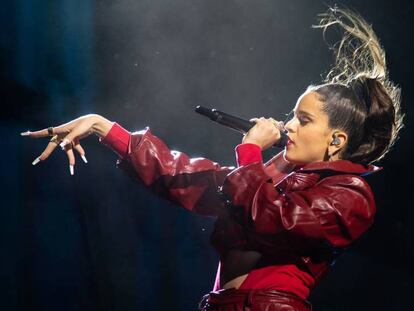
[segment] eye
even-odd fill
[[[284,122],[285,124],[289,122],[291,120],[289,119],[297,118],[300,124],[300,125],[304,126],[311,121],[307,119],[300,115],[298,116],[294,110],[293,110],[290,112],[285,114],[286,118],[285,122]]]

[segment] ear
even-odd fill
[[[344,131],[338,130],[336,130],[332,132],[332,134],[328,147],[328,153],[332,155],[333,154],[335,154],[339,151],[337,150],[343,149],[345,145],[347,142],[348,137],[346,133]],[[333,143],[336,141],[337,143],[338,144]]]

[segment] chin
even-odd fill
[[[298,159],[296,159],[290,155],[288,151],[287,152],[286,148],[283,154],[284,159],[289,162],[296,165],[301,165],[307,163],[302,161],[301,161]]]
[[[283,154],[284,159],[289,162],[292,163],[296,164],[296,162],[294,158],[292,158],[286,150],[286,148]]]

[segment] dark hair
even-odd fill
[[[388,79],[384,50],[381,46],[377,37],[369,24],[357,13],[348,8],[340,9],[335,5],[334,9],[329,7],[327,13],[317,14],[321,17],[318,25],[312,25],[313,28],[323,28],[323,34],[324,40],[327,27],[336,24],[345,32],[337,49],[335,45],[330,48],[336,51],[335,65],[323,80],[324,84],[318,85],[309,85],[306,91],[313,91],[317,93],[323,103],[323,111],[328,115],[330,128],[343,130],[348,136],[347,142],[340,152],[340,158],[363,164],[369,164],[383,158],[398,138],[398,134],[403,125],[404,115],[400,112],[401,90]]]

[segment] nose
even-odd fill
[[[290,133],[293,132],[293,118],[291,119],[286,123],[285,124],[284,128]]]

